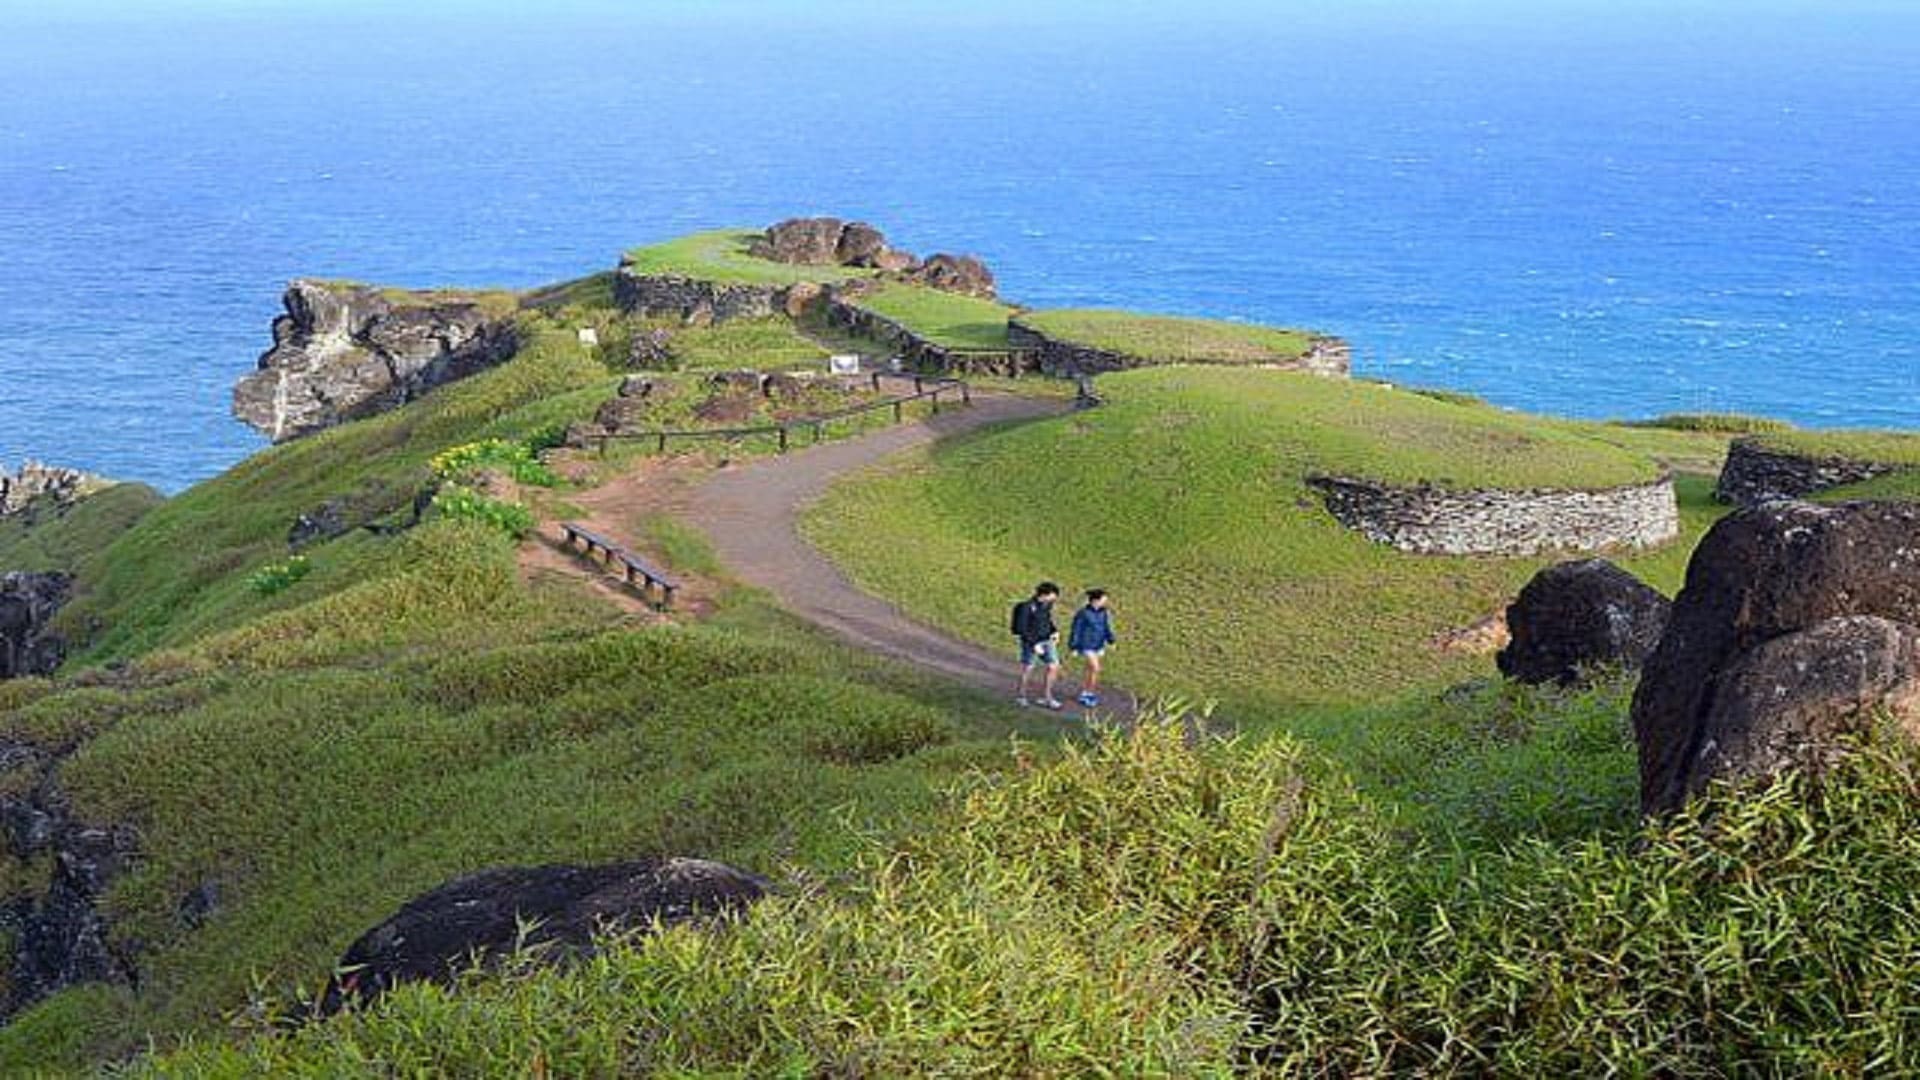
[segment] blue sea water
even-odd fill
[[[224,468],[262,443],[227,415],[228,390],[262,351],[284,280],[307,274],[397,283],[530,285],[610,266],[624,246],[702,228],[826,211],[875,221],[907,248],[975,251],[992,262],[1007,295],[1035,305],[1111,304],[1314,326],[1350,338],[1368,374],[1474,390],[1506,405],[1597,417],[1740,409],[1821,425],[1920,425],[1920,5],[1872,3],[1346,4],[753,3],[301,4],[80,2],[60,10],[0,0],[0,463],[33,455],[176,489]]]

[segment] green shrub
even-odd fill
[[[482,471],[492,469],[504,472],[517,483],[530,486],[553,487],[559,483],[558,477],[536,458],[533,442],[495,438],[456,446],[435,456],[430,464],[434,474],[444,480],[460,483],[472,482]],[[552,431],[550,426],[535,434],[542,437]]]
[[[442,489],[434,498],[434,506],[449,519],[477,522],[499,530],[515,538],[522,538],[534,528],[535,520],[531,510],[519,503],[493,498],[464,487],[453,485]]]
[[[1784,432],[1793,430],[1793,424],[1783,420],[1742,414],[1720,413],[1673,413],[1649,419],[1626,421],[1625,426],[1644,428],[1723,434],[1751,434]]]
[[[304,555],[295,555],[285,561],[269,564],[248,577],[248,585],[257,593],[264,596],[275,595],[286,590],[307,576],[311,570],[310,560]]]

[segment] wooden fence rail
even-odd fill
[[[595,433],[586,437],[598,443],[598,452],[604,457],[609,444],[615,440],[656,442],[656,453],[665,453],[670,440],[730,440],[763,435],[775,435],[781,453],[790,450],[793,430],[811,430],[814,443],[824,441],[827,425],[835,421],[890,408],[896,424],[904,421],[906,404],[927,400],[936,414],[940,411],[942,395],[958,394],[962,405],[971,405],[971,387],[964,380],[942,377],[891,375],[875,372],[870,377],[874,392],[880,391],[883,378],[911,379],[915,391],[911,393],[830,412],[761,426],[717,429],[690,429]]]

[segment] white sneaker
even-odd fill
[[[1048,709],[1057,711],[1063,709],[1063,703],[1057,699],[1051,698],[1046,698],[1042,704]]]
[[[1019,707],[1028,707],[1033,704],[1029,699],[1023,696],[1015,698],[1015,704]]]

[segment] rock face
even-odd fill
[[[64,657],[65,641],[48,628],[52,618],[67,601],[71,591],[71,577],[61,573],[13,573],[0,574],[0,679],[52,674]]]
[[[1605,559],[1592,559],[1549,566],[1533,578],[1506,612],[1512,642],[1496,656],[1499,669],[1508,679],[1531,684],[1580,685],[1601,668],[1637,669],[1654,650],[1671,614],[1671,603],[1655,590]]]
[[[1833,457],[1807,457],[1766,447],[1751,437],[1734,440],[1716,486],[1716,496],[1720,501],[1740,506],[1750,506],[1776,499],[1801,498],[1826,489],[1869,480],[1896,470],[1891,465]]]
[[[129,982],[135,971],[131,956],[110,941],[106,919],[98,908],[99,898],[136,851],[136,837],[130,830],[97,827],[74,819],[53,780],[60,755],[44,752],[26,743],[0,742],[0,766],[9,772],[35,770],[40,782],[29,790],[0,797],[0,834],[16,859],[47,857],[51,870],[44,893],[16,898],[0,911],[0,927],[11,941],[12,961],[4,997],[0,999],[0,1018],[8,1017],[61,989],[89,982]]]
[[[1633,704],[1633,724],[1639,748],[1642,808],[1650,814],[1675,810],[1717,777],[1762,776],[1789,762],[1818,763],[1832,753],[1832,737],[1860,729],[1872,704],[1907,709],[1911,634],[1920,623],[1920,505],[1864,502],[1833,506],[1775,502],[1733,513],[1715,526],[1696,550],[1667,630],[1647,664]],[[1856,620],[1867,615],[1898,626]]]
[[[35,503],[50,503],[57,507],[66,507],[77,501],[98,482],[97,478],[81,471],[27,461],[16,475],[0,471],[0,518],[21,514]]]
[[[613,292],[616,301],[625,312],[644,318],[676,318],[690,325],[703,325],[739,318],[763,318],[785,311],[791,287],[713,282],[673,275],[639,273],[630,266],[622,266],[616,274]]]
[[[235,386],[233,414],[278,442],[400,406],[436,387],[496,365],[513,355],[519,343],[511,316],[471,299],[408,295],[395,299],[376,290],[301,280],[293,282],[282,299],[287,313],[273,321],[274,346],[260,358],[258,371]]]
[[[1601,490],[1454,490],[1431,487],[1400,487],[1351,478],[1319,477],[1309,481],[1323,493],[1330,513],[1342,524],[1378,542],[1415,554],[1528,556],[1551,552],[1582,552],[1658,546],[1674,539],[1680,531],[1677,498],[1670,477],[1648,484]]]
[[[643,930],[656,921],[666,926],[737,914],[768,891],[770,884],[756,876],[715,862],[683,858],[584,867],[551,866],[489,870],[456,880],[414,899],[354,943],[341,958],[340,970],[321,1003],[322,1012],[333,1013],[351,1002],[371,1000],[396,985],[419,980],[447,981],[475,959],[499,959],[520,946],[548,949],[556,960],[590,950],[595,936],[607,932]],[[535,926],[523,939],[520,928],[528,923]]]

